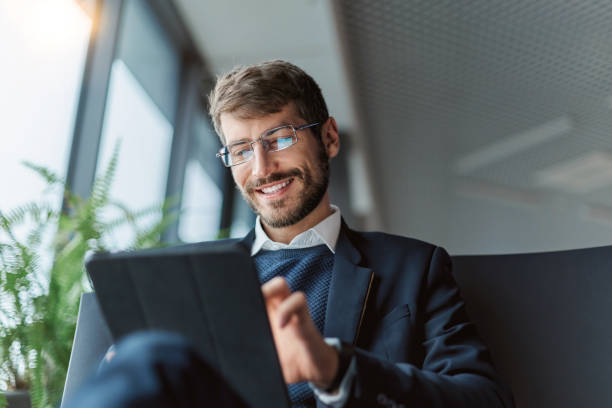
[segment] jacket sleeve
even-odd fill
[[[356,373],[347,407],[434,407],[473,408],[513,407],[514,403],[509,389],[502,384],[494,370],[488,350],[480,340],[475,327],[468,319],[463,301],[452,275],[450,257],[443,248],[436,248],[433,252],[428,272],[423,282],[419,303],[422,309],[422,345],[424,358],[421,367],[406,363],[388,361],[361,349],[356,350]]]

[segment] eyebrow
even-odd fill
[[[282,123],[265,131],[259,136],[264,135],[265,135],[282,127],[289,126],[293,126],[291,123],[283,121]]]
[[[286,126],[294,126],[293,124],[288,121],[284,120],[286,121],[281,121],[280,124],[266,130],[260,134],[257,138],[262,137],[260,136],[265,135],[272,131],[276,130],[279,128]],[[252,139],[247,138],[243,138],[227,144],[226,146],[235,145],[235,144],[244,143],[250,142]]]

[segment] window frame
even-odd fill
[[[126,0],[109,1],[105,0],[95,0],[92,33],[90,37],[76,117],[66,179],[71,191],[85,198],[89,196],[94,181],[101,139],[112,66],[116,56],[123,10]],[[180,211],[187,163],[189,159],[189,152],[194,142],[191,131],[196,109],[201,109],[201,96],[208,93],[214,82],[214,78],[197,49],[191,35],[174,4],[166,0],[142,0],[148,6],[178,52],[181,65],[176,112],[166,189],[166,197],[174,198],[168,212]],[[219,230],[229,230],[232,224],[234,203],[235,198],[232,178],[229,172],[223,172],[222,180],[217,180],[222,187],[223,201]],[[178,216],[162,235],[162,241],[170,243],[178,243]]]

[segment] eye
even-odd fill
[[[278,137],[275,142],[276,148],[276,150],[280,150],[290,146],[293,144],[293,137],[292,135],[290,136],[286,136]]]
[[[252,155],[252,151],[250,147],[250,144],[246,143],[238,143],[229,147],[229,152],[231,156],[233,162],[249,160]]]
[[[264,148],[268,151],[272,151],[281,150],[290,146],[295,143],[294,133],[292,129],[288,127],[284,127],[275,130],[268,134],[263,137],[263,142]]]
[[[244,148],[235,153],[234,156],[237,158],[243,159],[247,159],[251,157],[252,153],[252,150]]]

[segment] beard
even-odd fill
[[[302,220],[317,207],[325,195],[329,182],[329,160],[323,146],[319,143],[319,150],[316,163],[312,171],[308,166],[302,170],[296,168],[285,172],[272,174],[268,177],[255,180],[246,184],[244,190],[240,189],[241,194],[249,206],[260,218],[263,223],[273,228],[279,228],[291,226]],[[256,201],[256,189],[260,186],[289,178],[298,179],[302,181],[303,189],[298,194],[296,207],[290,211],[283,211],[287,206],[287,199],[283,198],[268,203],[272,210],[270,214],[265,214],[261,207]]]

